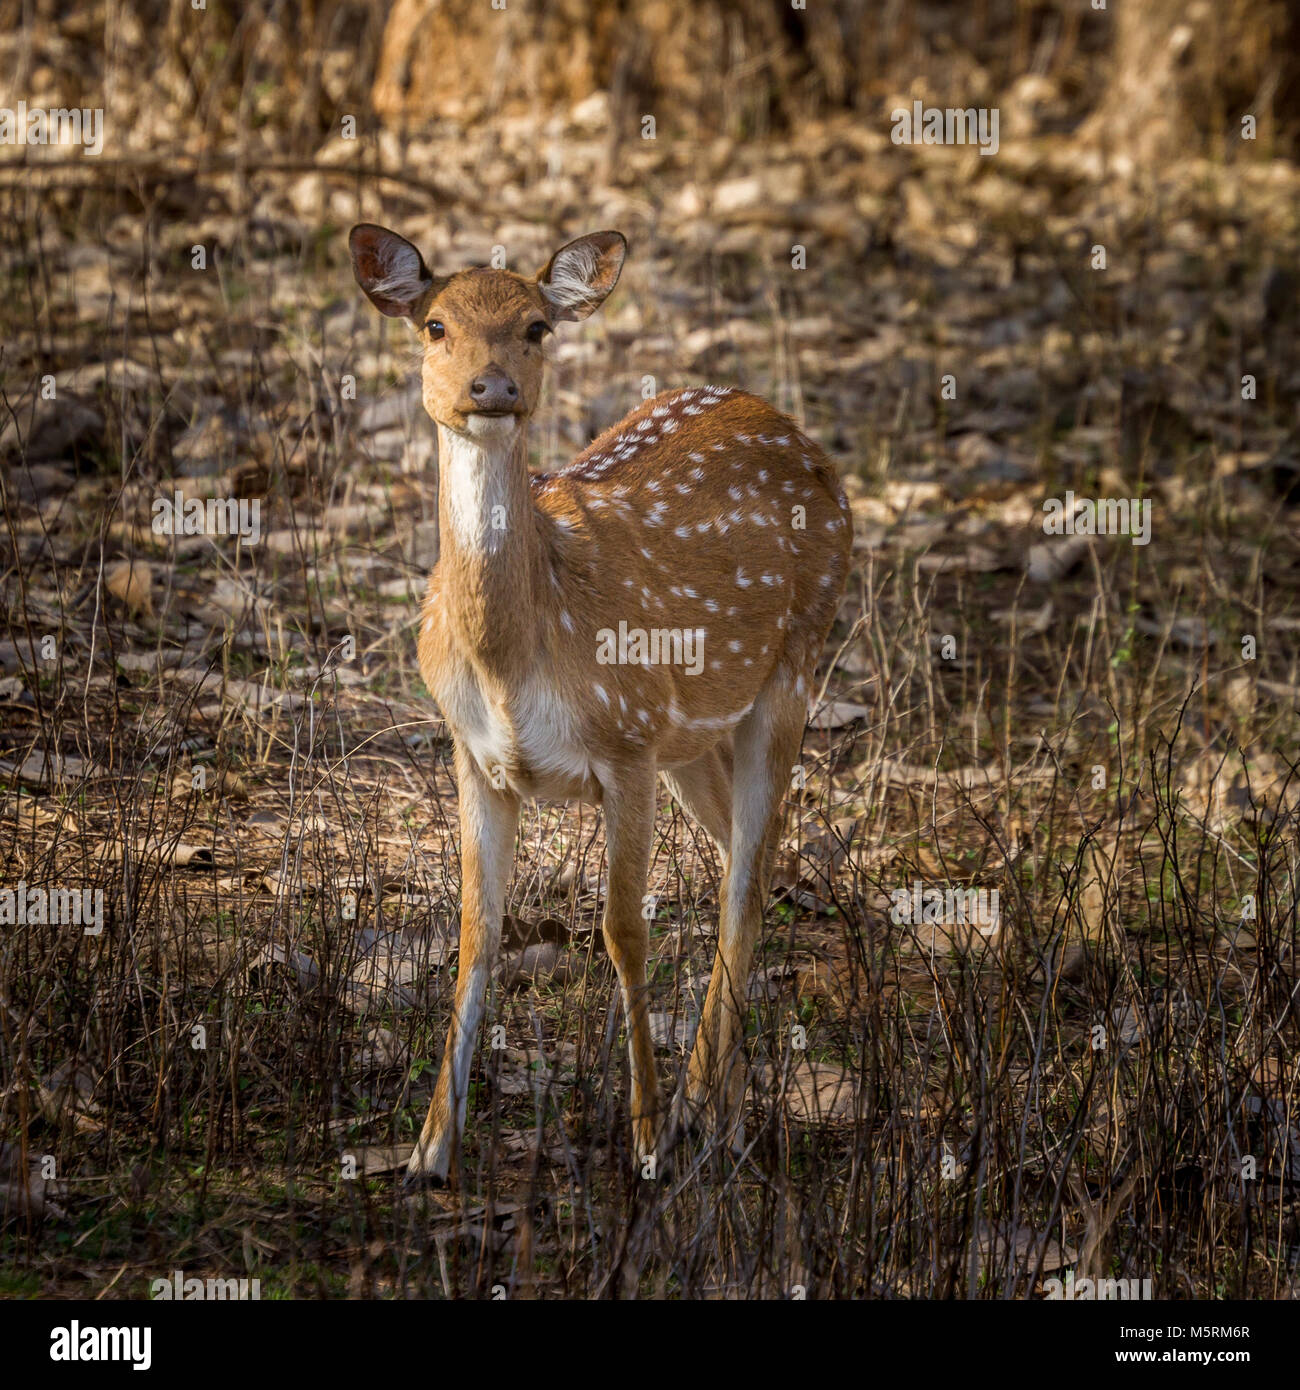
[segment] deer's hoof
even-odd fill
[[[407,1192],[416,1192],[424,1190],[438,1190],[448,1185],[446,1177],[435,1172],[426,1172],[420,1169],[407,1168],[402,1183],[403,1190]]]
[[[403,1182],[404,1189],[408,1191],[441,1189],[448,1185],[447,1165],[438,1163],[435,1148],[421,1143],[416,1146],[409,1159]]]
[[[674,1099],[664,1143],[668,1149],[675,1149],[684,1141],[701,1136],[706,1128],[706,1103],[704,1099],[693,1096],[686,1090],[681,1090]]]

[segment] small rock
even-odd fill
[[[53,401],[33,398],[19,405],[0,433],[0,458],[21,456],[33,461],[61,459],[102,432],[105,424],[103,416],[90,402],[67,390],[62,390]]]

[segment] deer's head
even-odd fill
[[[365,222],[352,228],[349,242],[355,278],[371,302],[385,315],[408,319],[423,344],[423,404],[435,422],[458,432],[481,435],[519,426],[536,408],[542,380],[544,339],[558,321],[584,319],[598,307],[616,285],[626,252],[626,239],[615,231],[595,232],[564,245],[532,279],[504,269],[471,268],[440,277],[430,273],[417,247],[396,233]]]

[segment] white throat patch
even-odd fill
[[[509,493],[507,469],[515,465],[511,457],[519,424],[514,417],[469,416],[467,433],[440,426],[440,488],[445,490],[450,520],[456,543],[467,551],[490,554],[501,547],[508,527],[519,520],[509,517]]]

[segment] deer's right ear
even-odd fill
[[[353,227],[349,237],[349,246],[355,278],[363,291],[379,311],[387,316],[411,318],[421,299],[433,288],[434,281],[417,248],[398,234],[377,225],[363,223]]]

